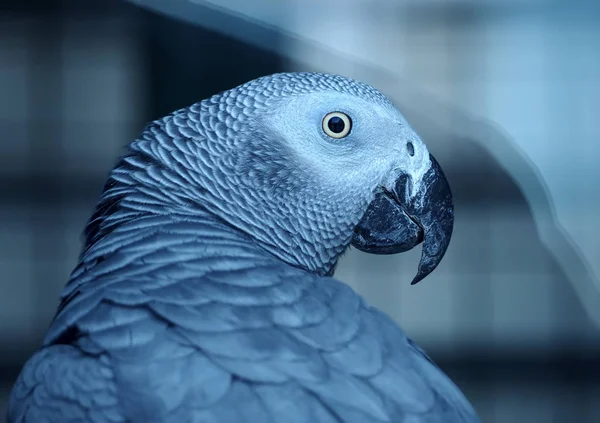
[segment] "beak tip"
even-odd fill
[[[415,285],[421,281],[426,277],[428,273],[427,272],[423,272],[419,270],[419,271],[416,276],[415,276],[411,282],[411,286],[414,285]]]

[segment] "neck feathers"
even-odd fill
[[[349,244],[351,228],[337,228],[332,211],[315,209],[314,199],[302,206],[313,213],[304,213],[290,205],[301,202],[285,189],[277,195],[278,204],[258,187],[244,186],[245,182],[236,184],[234,180],[245,179],[215,159],[207,160],[205,156],[213,149],[203,145],[201,141],[181,138],[170,129],[176,116],[172,116],[155,122],[148,126],[140,138],[130,145],[128,154],[121,158],[105,185],[101,198],[85,230],[82,258],[89,249],[120,226],[132,220],[150,216],[208,217],[238,231],[264,250],[291,265],[321,275],[331,275],[339,257]],[[262,196],[260,201],[244,194],[245,190],[254,189]],[[304,217],[307,222],[296,222]]]

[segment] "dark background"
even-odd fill
[[[145,10],[123,1],[0,2],[0,413],[21,366],[38,345],[56,308],[58,295],[78,256],[80,235],[110,169],[123,146],[138,134],[146,122],[260,75],[289,70],[329,70],[314,62],[291,59],[284,51],[289,42],[288,35],[244,21],[238,24],[260,34],[269,49]],[[553,210],[535,168],[512,145],[513,140],[493,125],[475,123],[458,108],[414,92],[410,99],[398,93],[391,94],[443,165],[455,193],[458,217],[452,247],[437,274],[413,289],[406,286],[417,262],[418,250],[399,257],[374,257],[352,252],[341,263],[337,276],[363,293],[372,302],[385,309],[422,345],[467,394],[485,422],[600,422],[600,367],[598,329],[577,292],[577,282],[571,274],[589,276],[589,269],[576,247],[556,252],[541,241],[533,209]],[[412,25],[422,25],[429,15],[441,29],[477,26],[502,11],[479,13],[477,8],[446,3],[429,13],[422,8],[414,9]],[[484,145],[505,146],[509,159],[541,197],[533,204],[514,177]],[[469,61],[466,52],[480,47],[475,40],[465,47],[449,41],[440,51],[461,56],[461,69],[479,69],[477,60]],[[455,87],[468,78],[451,69],[444,80]],[[569,254],[571,268],[565,269],[556,259]],[[568,237],[557,229],[554,235],[568,244]],[[226,17],[224,21],[236,26],[236,17]],[[206,14],[221,14],[207,8]]]

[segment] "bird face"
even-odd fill
[[[448,246],[453,226],[453,209],[450,189],[438,164],[398,110],[382,95],[377,93],[364,97],[351,92],[326,90],[298,94],[275,101],[270,111],[260,116],[260,127],[269,134],[268,138],[289,156],[288,160],[296,164],[294,175],[304,188],[295,191],[304,191],[307,196],[302,203],[320,202],[320,207],[331,211],[334,226],[341,219],[335,215],[352,216],[352,245],[364,251],[379,254],[391,254],[407,251],[425,240],[419,271],[412,283],[420,281],[439,264]]]

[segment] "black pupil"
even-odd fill
[[[340,133],[344,130],[345,126],[343,119],[337,116],[336,116],[329,118],[328,124],[328,128],[334,133]]]

